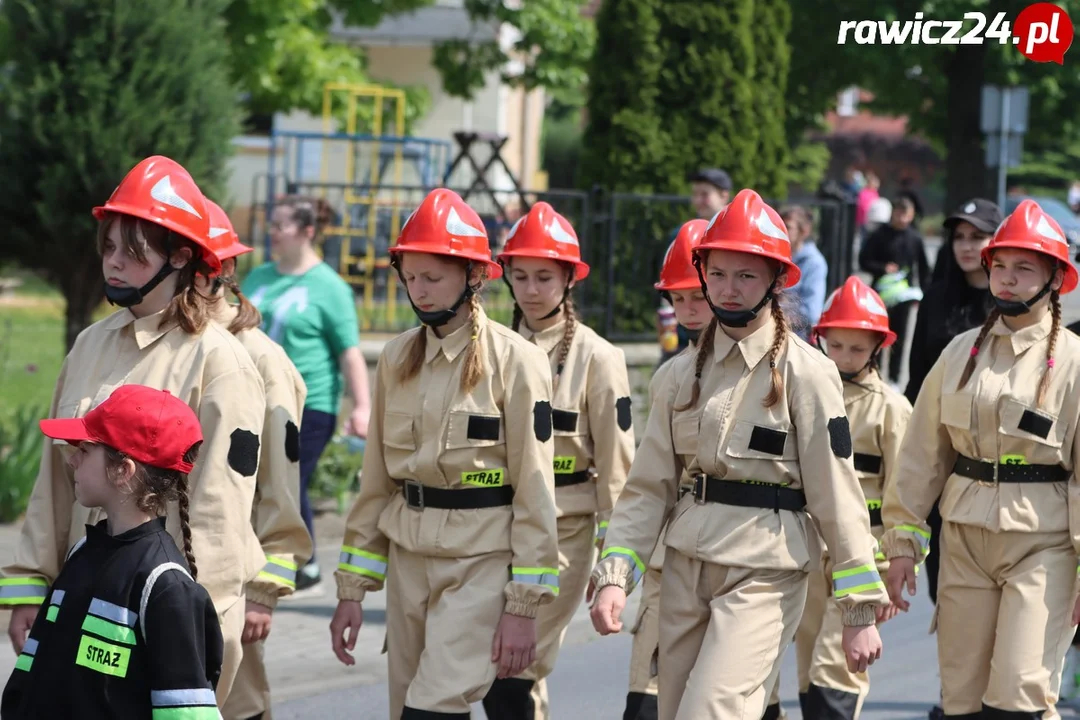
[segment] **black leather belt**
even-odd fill
[[[712,502],[736,506],[761,508],[775,510],[804,511],[806,506],[806,499],[803,491],[784,487],[776,484],[725,480],[698,474],[695,478],[692,492],[698,504]]]
[[[882,460],[881,456],[859,453],[855,452],[853,458],[854,468],[858,471],[870,474],[880,474],[882,464]]]
[[[1059,465],[1002,464],[978,460],[959,455],[953,467],[953,473],[984,483],[1047,483],[1066,482],[1071,473]]]
[[[558,488],[582,484],[591,480],[591,473],[587,470],[566,474],[555,474],[555,487]]]
[[[489,508],[512,505],[514,494],[513,486],[505,485],[496,487],[457,489],[440,488],[423,485],[414,481],[403,481],[402,492],[408,506],[414,509],[432,508],[457,510]]]

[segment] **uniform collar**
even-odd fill
[[[1005,325],[1003,319],[999,318],[991,328],[991,334],[999,336],[1007,336],[1011,344],[1014,356],[1018,356],[1031,347],[1049,336],[1052,325],[1052,312],[1047,312],[1043,319],[1038,323],[1014,332]]]
[[[116,546],[137,541],[147,536],[160,532],[164,532],[166,527],[166,521],[164,517],[158,517],[118,535],[114,536],[109,535],[107,527],[108,519],[102,520],[95,525],[86,525],[86,532],[87,546]]]
[[[166,334],[176,326],[175,322],[161,326],[161,320],[165,310],[138,319],[128,308],[124,308],[111,316],[104,321],[104,329],[112,331],[119,331],[131,325],[135,341],[141,351]]]
[[[540,331],[534,331],[527,327],[523,320],[518,331],[525,339],[530,340],[547,353],[549,353],[560,344],[564,337],[565,333],[566,321],[563,320],[550,327]]]
[[[473,323],[467,320],[461,327],[443,338],[439,338],[430,327],[425,326],[423,330],[426,334],[426,348],[425,361],[430,363],[440,351],[449,362],[453,362],[461,352],[467,348],[472,339],[473,329]],[[483,332],[487,322],[487,318],[482,308],[478,308],[477,326],[478,332]]]
[[[849,381],[844,381],[843,384],[844,397],[854,399],[869,394],[882,393],[884,383],[878,371],[872,368],[865,378],[859,382]]]
[[[770,349],[774,339],[775,322],[770,312],[763,325],[748,336],[737,342],[725,333],[721,327],[717,327],[714,340],[714,350],[715,362],[722,362],[728,355],[734,346],[740,352],[747,367],[752,371]]]

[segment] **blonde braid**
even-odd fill
[[[673,409],[680,412],[690,409],[696,405],[700,396],[700,382],[706,359],[711,351],[719,323],[718,319],[714,316],[705,330],[699,337],[695,366],[695,377],[691,397],[687,403]]]
[[[991,328],[1000,316],[1000,311],[995,307],[988,315],[971,349],[969,358],[966,364],[956,389],[959,390],[967,384],[974,370],[976,363],[978,354]]]
[[[565,365],[566,359],[574,338],[578,322],[576,315],[574,303],[571,295],[567,294],[563,310],[565,317],[565,326],[563,339],[561,340],[555,375],[553,379],[553,389],[557,387],[560,377]]]
[[[471,340],[466,351],[466,356],[463,367],[460,386],[463,392],[467,393],[472,391],[479,383],[484,373],[484,365],[481,352],[480,329],[480,302],[478,294],[473,293],[469,299],[470,307]]]
[[[786,342],[789,330],[787,321],[779,302],[778,298],[774,295],[771,302],[771,313],[775,323],[773,342],[769,352],[769,356],[771,375],[771,386],[770,391],[763,402],[764,407],[769,408],[776,404],[780,399],[784,391],[784,385],[782,376],[777,366],[777,359]]]
[[[1036,406],[1042,406],[1050,381],[1051,371],[1054,366],[1054,355],[1061,322],[1062,310],[1058,291],[1053,291],[1050,296],[1050,300],[1052,319],[1052,325],[1048,342],[1046,360],[1046,367],[1039,382],[1036,399]]]

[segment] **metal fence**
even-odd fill
[[[687,197],[596,191],[554,190],[527,192],[500,205],[490,195],[473,193],[466,198],[486,224],[494,254],[501,249],[508,230],[528,205],[545,200],[572,223],[578,233],[584,260],[592,267],[589,277],[574,290],[575,302],[584,321],[611,341],[654,340],[658,295],[653,287],[665,252],[681,224],[695,215]],[[334,223],[324,229],[321,250],[325,260],[356,289],[362,331],[395,332],[417,325],[402,284],[389,264],[388,250],[408,215],[417,207],[430,188],[419,185],[382,185],[375,189],[340,183],[290,182],[279,176],[261,176],[255,180],[249,242],[264,247],[268,258],[270,249],[266,218],[274,198],[286,193],[324,198],[335,211]],[[854,206],[835,199],[810,197],[790,199],[787,204],[802,204],[815,218],[815,237],[829,264],[828,292],[838,287],[853,270]],[[489,283],[484,293],[486,310],[497,320],[509,323],[513,303],[503,282]]]

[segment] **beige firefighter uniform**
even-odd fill
[[[1055,362],[1043,404],[1035,404],[1037,386],[1044,370],[1052,320],[1049,312],[1041,322],[1013,333],[999,318],[982,344],[972,376],[963,387],[957,387],[979,328],[957,336],[944,351],[923,383],[901,451],[896,480],[888,486],[883,511],[886,532],[881,543],[887,557],[924,558],[930,533],[925,521],[938,494],[943,527],[938,596],[935,614],[944,712],[948,715],[979,713],[983,707],[1055,717],[1061,669],[1072,636],[1071,623],[1080,548],[1080,505],[1072,500],[1080,490],[1073,468],[1080,449],[1080,338],[1061,328],[1056,339]]]
[[[299,511],[299,421],[307,392],[304,382],[283,349],[258,329],[241,330],[236,336],[250,356],[264,382],[266,394],[266,408],[251,522],[266,558],[264,567],[247,586],[246,599],[273,609],[279,598],[294,592],[297,567],[312,555],[312,542]],[[263,720],[271,720],[270,688],[263,659],[263,641],[243,646],[243,658],[231,692],[222,710],[223,720],[244,720],[261,715]],[[226,328],[235,317],[238,309],[222,300],[217,303],[215,320]]]
[[[190,525],[199,583],[207,589],[217,610],[225,643],[225,655],[217,693],[220,705],[228,695],[240,662],[246,586],[266,564],[250,522],[264,421],[265,395],[263,382],[246,350],[226,329],[211,321],[202,333],[193,337],[174,324],[159,328],[163,313],[137,318],[126,308],[96,323],[80,333],[61,370],[49,415],[53,418],[82,417],[123,384],[141,384],[168,391],[187,402],[198,415],[205,439],[197,462],[189,477]],[[48,583],[55,579],[69,548],[85,534],[85,526],[105,517],[100,509],[88,510],[75,502],[71,468],[66,464],[62,441],[46,440],[39,473],[32,493],[14,563],[3,570],[6,579],[0,589],[0,599],[19,599],[20,582],[27,583],[26,601],[41,602]],[[177,506],[171,503],[166,525],[178,544],[182,542]]]
[[[841,609],[832,597],[824,573],[811,573],[803,615],[795,637],[800,700],[808,717],[858,717],[870,685],[869,673],[850,673],[842,647]],[[843,382],[845,407],[852,430],[853,460],[863,493],[874,537],[879,540],[883,532],[881,509],[885,486],[895,480],[899,450],[911,413],[911,406],[907,399],[884,382],[877,371],[872,370],[861,382]],[[879,573],[884,574],[888,567],[884,555],[879,552],[876,558]],[[778,703],[777,681],[770,704]],[[828,568],[827,551],[822,564]]]
[[[502,613],[531,618],[558,593],[558,553],[555,515],[550,373],[543,351],[478,311],[476,341],[469,323],[440,339],[426,326],[403,334],[386,345],[377,366],[360,494],[350,513],[337,576],[338,599],[362,601],[366,592],[387,585],[387,627],[391,717],[400,717],[404,707],[419,711],[462,714],[485,696],[498,669],[491,659],[493,639]],[[469,342],[479,342],[485,373],[476,389],[464,393],[459,384]],[[404,384],[395,377],[420,333],[424,333],[425,359],[418,375]]]
[[[582,600],[595,559],[595,544],[603,538],[616,499],[621,491],[635,451],[628,373],[622,351],[598,336],[592,329],[578,322],[553,397],[555,498],[559,544],[559,596],[543,607],[537,617],[538,639],[535,663],[519,677],[533,682],[531,692],[536,719],[550,717],[545,679],[552,671],[567,628]],[[535,333],[523,323],[518,332],[547,353],[553,377],[557,374],[566,321]]]
[[[875,622],[875,606],[886,604],[885,590],[874,564],[874,542],[852,461],[852,446],[837,369],[820,352],[789,333],[775,365],[785,381],[783,397],[771,409],[762,406],[771,386],[769,354],[775,323],[772,318],[738,343],[718,329],[702,373],[700,399],[692,409],[674,410],[691,400],[695,355],[679,356],[658,395],[626,486],[613,514],[603,559],[593,574],[598,588],[613,584],[632,590],[646,567],[641,557],[650,550],[663,525],[666,507],[674,501],[683,468],[696,479],[694,491],[677,502],[667,533],[661,597],[659,675],[659,714],[661,718],[758,717],[764,712],[783,652],[794,636],[805,598],[807,573],[820,567],[821,543],[808,511],[836,558],[831,580],[845,625],[864,626]]]

